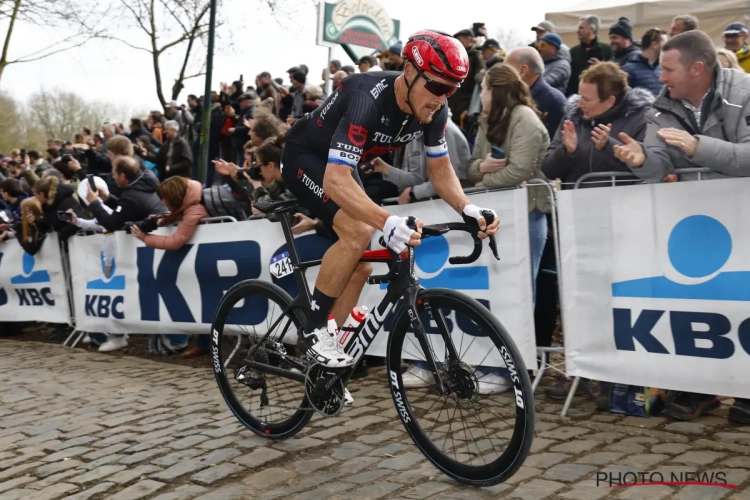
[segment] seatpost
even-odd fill
[[[303,296],[306,304],[310,304],[311,296],[307,283],[304,277],[304,271],[299,269],[300,259],[296,246],[294,236],[291,229],[291,221],[292,215],[288,212],[281,212],[281,225],[287,245],[287,250],[291,263],[295,270],[294,277],[297,284],[297,288],[301,296]]]

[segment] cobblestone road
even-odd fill
[[[694,423],[674,423],[659,417],[645,419],[593,413],[593,402],[577,398],[568,420],[558,417],[561,406],[541,397],[537,404],[537,431],[532,453],[521,470],[506,484],[480,489],[459,485],[436,471],[417,451],[397,419],[385,382],[384,370],[372,370],[369,377],[351,384],[356,403],[334,419],[314,418],[302,434],[284,442],[269,442],[245,430],[225,406],[210,371],[126,357],[109,356],[44,344],[0,340],[0,500],[110,499],[115,500],[158,499],[357,499],[361,498],[456,499],[500,498],[593,500],[601,498],[638,499],[750,499],[750,428],[727,425],[726,406]],[[595,485],[596,472],[648,471],[725,472],[729,483],[737,484],[739,489],[656,486],[616,489]]]

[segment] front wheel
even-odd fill
[[[520,468],[529,453],[534,433],[534,401],[531,383],[524,363],[512,339],[500,322],[484,305],[462,293],[447,289],[421,290],[417,298],[417,308],[426,333],[426,342],[420,343],[403,307],[396,315],[388,343],[388,361],[389,383],[398,414],[407,431],[425,456],[444,473],[461,482],[482,486],[489,486],[506,481]],[[427,362],[433,358],[438,375],[436,380]]]

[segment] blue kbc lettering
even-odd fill
[[[40,270],[34,271],[35,263],[35,257],[25,252],[22,258],[22,274],[15,276],[11,278],[11,284],[18,285],[24,285],[50,283],[51,281],[48,271],[44,270]],[[50,287],[25,287],[15,289],[17,295],[19,300],[19,306],[54,306],[55,302]],[[3,292],[5,296],[5,303],[7,303],[7,295]]]
[[[235,242],[207,243],[198,244],[195,262],[195,273],[198,279],[201,302],[201,323],[211,323],[216,308],[225,292],[240,281],[257,278],[261,276],[260,245],[254,241],[239,241]],[[141,321],[161,321],[159,310],[160,299],[164,304],[172,321],[179,323],[196,323],[195,319],[182,292],[177,285],[177,277],[183,261],[194,245],[188,243],[178,250],[164,252],[155,274],[153,273],[155,249],[140,246],[137,250],[137,260]],[[236,314],[231,314],[227,321],[228,324],[256,325],[266,320],[268,308],[267,300],[245,299],[243,305],[235,308]],[[230,276],[222,276],[219,272],[220,261],[234,261],[238,274]]]
[[[85,313],[87,316],[103,318],[113,318],[121,320],[125,318],[123,309],[124,305],[124,296],[120,295],[113,296],[94,294],[86,294],[85,299]],[[95,290],[105,292],[112,292],[124,290],[126,285],[126,279],[124,275],[116,275],[116,263],[114,258],[110,266],[107,267],[104,252],[100,252],[101,270],[104,278],[97,279],[87,282],[86,290]]]
[[[672,265],[677,272],[690,278],[706,279],[701,283],[689,285],[675,282],[664,276],[658,276],[620,282],[611,284],[613,297],[726,301],[750,301],[750,272],[744,271],[719,272],[732,254],[732,238],[725,226],[716,219],[703,215],[694,215],[686,218],[677,223],[670,234],[668,242],[668,254]],[[732,330],[731,321],[725,316],[717,312],[685,311],[668,311],[656,309],[644,309],[633,321],[633,310],[626,308],[615,308],[613,312],[615,345],[618,350],[635,351],[635,341],[650,353],[670,354],[669,350],[651,333],[660,321],[668,321],[674,344],[674,355],[719,359],[727,359],[734,355],[736,347],[732,339],[727,336]],[[741,348],[750,355],[750,318],[741,322],[737,328],[737,334]]]

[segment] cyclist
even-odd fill
[[[429,177],[438,194],[469,223],[479,224],[481,238],[496,233],[499,223],[496,213],[473,206],[463,192],[450,161],[444,136],[448,115],[447,98],[455,92],[468,74],[469,62],[465,48],[457,39],[439,32],[424,30],[413,34],[402,48],[402,56],[407,63],[403,72],[370,72],[347,77],[320,107],[297,121],[287,133],[282,159],[282,176],[287,187],[329,230],[335,242],[324,255],[312,297],[308,322],[298,341],[309,357],[330,368],[350,367],[355,360],[344,352],[328,327],[328,313],[335,315],[337,325],[341,325],[357,302],[372,268],[371,264],[358,262],[370,243],[374,229],[382,230],[388,247],[397,253],[420,243],[422,221],[416,220],[416,231],[408,226],[409,218],[392,215],[367,197],[357,171],[359,166],[387,153],[401,148],[423,134]],[[494,220],[488,227],[483,215],[493,213]]]

